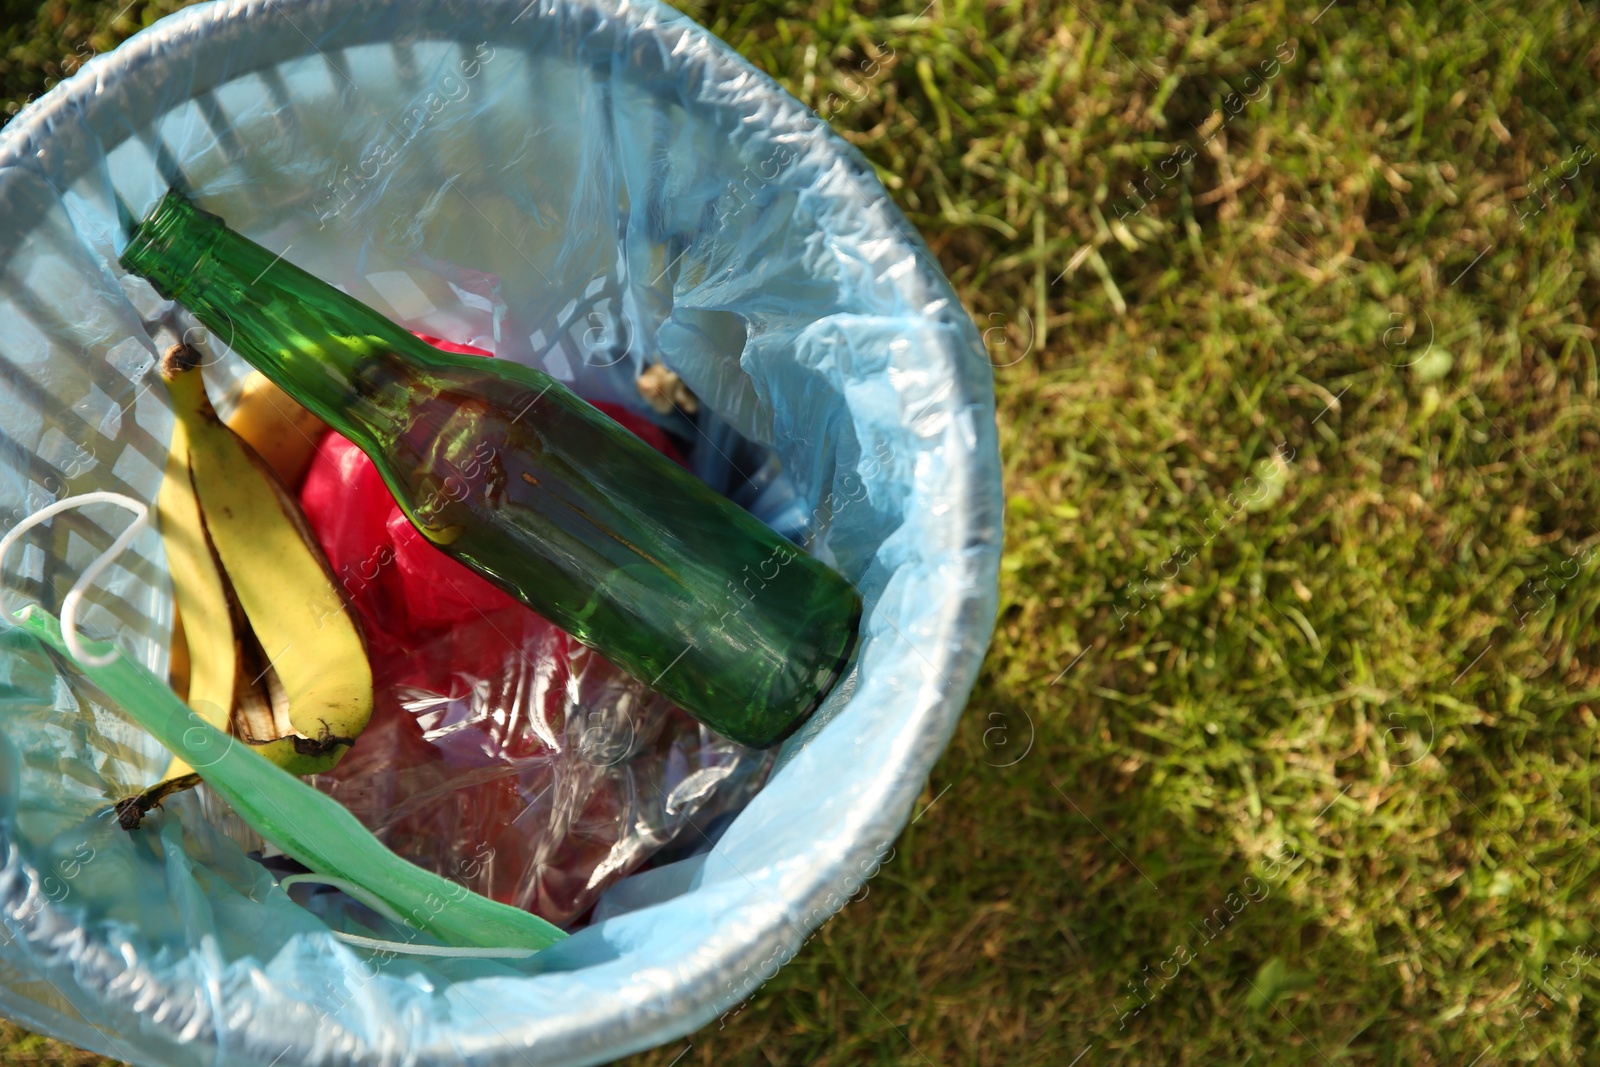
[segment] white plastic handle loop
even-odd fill
[[[77,627],[78,610],[87,589],[148,525],[149,509],[145,503],[119,493],[104,491],[97,491],[65,498],[29,514],[0,539],[0,572],[3,572],[5,554],[28,530],[47,521],[62,512],[96,503],[113,503],[135,514],[134,521],[85,570],[63,599],[60,618],[63,640],[73,658],[81,664],[89,666],[107,666],[116,660],[119,653],[115,650],[101,657],[90,656],[80,642]],[[22,611],[31,610],[31,604]]]

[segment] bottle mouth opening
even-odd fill
[[[220,218],[197,207],[178,191],[172,188],[134,229],[118,262],[125,268],[143,277],[166,299],[178,300],[187,280],[225,226]]]

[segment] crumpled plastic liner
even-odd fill
[[[746,800],[766,766],[760,756],[715,735],[553,627],[520,608],[470,620],[419,648],[380,696],[373,728],[332,773],[315,778],[317,787],[340,801],[398,854],[486,896],[528,909],[561,926],[579,918],[609,886],[683,831],[694,836],[716,811],[703,811],[713,800],[722,805]]]
[[[383,958],[339,943],[330,929],[363,929],[363,917],[338,893],[289,895],[186,795],[144,833],[118,832],[106,812],[112,798],[151,781],[168,757],[99,693],[13,630],[0,630],[0,1014],[115,1058],[167,1067],[368,1064],[566,1065],[600,1063],[690,1032],[749,994],[877,869],[954,727],[993,629],[1002,501],[990,371],[974,324],[865,161],[810,112],[691,21],[656,3],[464,0],[258,0],[197,5],[159,22],[37,101],[0,133],[0,518],[6,526],[51,498],[103,488],[154,501],[173,419],[151,364],[195,322],[115,265],[125,239],[115,201],[142,215],[177,177],[206,209],[411,328],[545,368],[593,399],[642,409],[631,379],[649,361],[676,369],[720,422],[666,425],[697,444],[688,462],[773,526],[839,567],[863,592],[866,608],[856,666],[807,725],[780,748],[768,780],[707,851],[621,879],[572,938],[525,961]],[[83,619],[89,636],[110,637],[155,672],[166,670],[171,597],[158,533],[148,530],[105,576]],[[107,506],[57,517],[5,564],[4,601],[52,606],[127,519]],[[206,372],[220,397],[247,372],[226,341],[194,332],[216,359]]]

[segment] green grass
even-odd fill
[[[995,362],[1009,510],[998,633],[969,713],[926,789],[923,811],[877,880],[737,1015],[632,1064],[1040,1064],[1447,1064],[1593,1061],[1599,987],[1594,772],[1600,680],[1594,552],[1600,544],[1600,375],[1596,355],[1600,236],[1590,191],[1600,167],[1600,25],[1578,2],[1471,0],[1439,6],[1228,4],[989,4],[944,0],[933,5],[859,3],[705,3],[687,9],[832,120],[873,161],[988,333]],[[115,5],[51,3],[15,36],[3,91],[23,95],[88,33],[119,39],[151,4],[95,31]],[[6,1064],[74,1062],[39,1045],[0,1054]],[[1259,93],[1246,74],[1289,52]],[[1258,95],[1213,129],[1235,90]]]

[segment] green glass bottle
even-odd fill
[[[800,550],[541,371],[505,361],[440,352],[356,300],[228,228],[223,221],[171,191],[135,230],[120,262],[195,315],[210,331],[369,456],[404,512],[426,538],[718,732],[743,744],[764,748],[785,738],[815,709],[842,672],[856,642],[861,596],[840,574]]]

